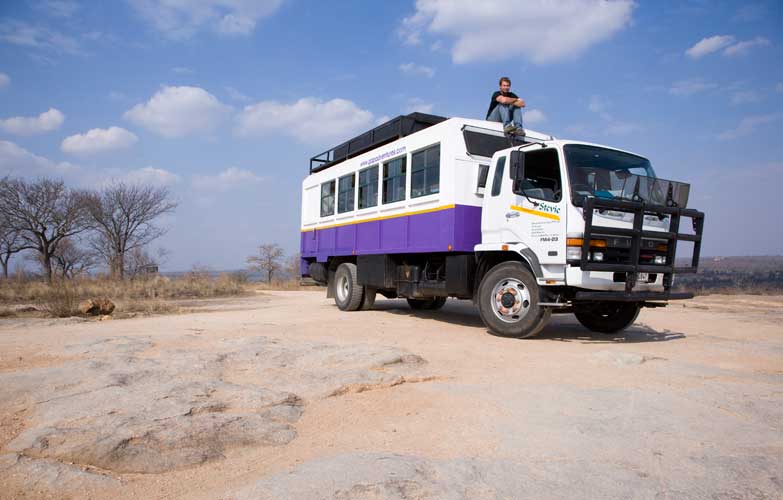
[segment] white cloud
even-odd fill
[[[525,124],[536,124],[545,122],[547,119],[546,115],[539,109],[531,109],[524,112],[523,120]]]
[[[770,45],[770,41],[763,37],[757,37],[751,40],[742,41],[728,47],[723,51],[724,55],[731,56],[735,56],[744,55],[754,48],[768,46]]]
[[[188,39],[203,28],[225,35],[247,35],[253,32],[257,21],[274,13],[281,4],[283,0],[129,0],[132,6],[140,16],[166,37],[176,40]]]
[[[210,176],[205,176],[197,175],[193,177],[192,184],[194,188],[203,191],[211,191],[224,192],[254,184],[261,182],[263,178],[250,171],[236,167],[230,167],[216,175]]]
[[[302,142],[317,143],[328,140],[345,139],[371,125],[373,121],[373,115],[370,111],[359,108],[353,101],[338,98],[326,101],[313,97],[305,97],[291,104],[280,103],[273,101],[262,101],[246,107],[237,115],[235,133],[240,136],[261,136],[281,133],[289,135]]]
[[[249,102],[253,99],[239,91],[235,88],[230,86],[224,86],[227,95],[232,99],[236,101],[245,102]]]
[[[13,176],[26,176],[30,177],[41,176],[60,176],[79,170],[76,166],[66,162],[56,163],[46,158],[34,154],[10,141],[4,141],[0,140],[0,176],[10,175]]]
[[[7,74],[0,72],[0,88],[4,88],[10,85],[11,80],[9,76]]]
[[[199,87],[175,86],[165,86],[154,95],[145,103],[138,104],[123,114],[124,118],[157,134],[167,137],[180,137],[195,134],[211,132],[228,112],[231,108],[221,103],[214,95]]]
[[[419,98],[410,98],[406,103],[404,110],[405,114],[414,112],[427,113],[432,113],[433,108],[433,104],[425,101]]]
[[[557,2],[546,0],[487,0],[479,2],[472,0],[417,0],[415,13],[402,21],[398,33],[405,43],[413,45],[421,43],[423,33],[457,39],[451,49],[452,58],[455,63],[508,60],[517,57],[527,58],[536,63],[543,64],[577,56],[595,44],[608,39],[629,24],[635,4],[634,0],[619,0],[610,2],[599,0],[565,0]]]
[[[420,76],[424,76],[428,78],[432,78],[435,74],[435,70],[430,67],[422,65],[418,65],[412,62],[411,63],[407,63],[399,65],[399,70],[405,74],[412,75]]]
[[[83,134],[75,134],[64,139],[61,144],[61,150],[65,153],[86,155],[98,153],[130,147],[138,141],[138,137],[124,128],[113,126],[107,129],[92,129]]]
[[[68,0],[41,0],[35,5],[38,9],[53,17],[63,17],[65,18],[72,17],[77,10],[81,7],[77,2]]]
[[[688,79],[674,82],[669,89],[669,94],[677,96],[688,96],[717,88],[716,84],[699,79]]]
[[[148,184],[160,186],[163,185],[171,185],[177,183],[179,180],[179,176],[166,170],[149,166],[140,169],[132,170],[123,175],[121,179],[129,183]]]
[[[752,91],[739,91],[732,94],[731,100],[731,104],[735,105],[739,105],[753,103],[757,103],[761,101],[760,95],[756,91],[750,90]]]
[[[717,35],[706,38],[704,38],[688,49],[687,49],[685,54],[692,58],[697,59],[714,52],[718,51],[734,42],[734,37],[730,35]]]
[[[777,83],[775,90],[780,93],[783,93],[783,82]]]
[[[750,135],[755,132],[758,127],[780,121],[783,117],[783,113],[774,113],[770,114],[749,116],[742,119],[736,128],[725,131],[717,136],[718,138],[724,140],[729,140]]]
[[[47,111],[42,113],[36,117],[13,117],[6,119],[0,119],[0,129],[8,133],[20,135],[28,135],[42,133],[58,129],[64,121],[65,115],[55,108],[51,108]]]
[[[635,123],[622,121],[614,116],[610,111],[612,104],[610,100],[600,95],[592,95],[588,104],[588,109],[597,115],[603,121],[599,125],[603,134],[616,136],[621,135],[628,135],[643,130],[642,126]],[[570,128],[568,132],[573,133],[577,132],[582,134],[587,132],[587,128],[580,126],[577,128]],[[593,129],[598,128],[594,124]]]
[[[59,53],[76,54],[81,54],[82,50],[80,45],[77,40],[72,37],[44,27],[10,19],[0,21],[0,40],[16,45],[51,51]]]

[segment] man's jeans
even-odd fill
[[[519,128],[523,128],[521,108],[517,106],[502,104],[498,103],[488,117],[488,121],[502,122],[505,126],[513,120],[514,125]]]

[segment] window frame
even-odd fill
[[[336,179],[332,179],[321,183],[320,202],[320,217],[330,217],[335,215],[336,203],[335,204],[336,192]],[[324,208],[324,200],[330,197],[332,198],[331,207],[331,213],[325,213]],[[324,197],[324,188],[331,183],[331,194]]]
[[[368,209],[378,207],[379,203],[380,165],[379,162],[369,166],[358,171],[357,186],[357,197],[356,201],[358,210]],[[365,206],[362,206],[361,202],[362,202],[361,192],[362,187],[368,187],[374,184],[371,182],[365,184],[361,184],[362,173],[370,171],[370,170],[375,169],[376,173],[375,186],[373,204]]]
[[[407,164],[407,155],[402,155],[382,163],[383,169],[381,180],[381,205],[396,203],[407,200],[407,189],[408,185],[407,180],[408,171]],[[402,190],[401,188],[402,197],[401,198],[390,201],[386,199],[386,193],[387,181],[394,179],[401,179],[403,180]],[[386,174],[388,165],[396,161],[402,161],[402,170],[401,174],[393,177],[387,177]]]
[[[560,203],[563,199],[563,188],[561,162],[561,156],[560,151],[556,148],[545,148],[526,152],[525,157],[525,179],[527,179],[528,165],[528,159],[529,155],[542,155],[555,153],[555,163],[557,167],[557,178],[551,180],[555,181],[557,190],[553,189],[553,193],[558,192],[554,199],[549,199],[535,196],[529,192],[529,188],[524,190],[517,186],[517,181],[512,181],[512,192],[518,196],[524,196],[528,198],[545,201],[551,203]],[[551,179],[547,177],[546,179]]]
[[[351,172],[351,173],[341,176],[337,180],[337,190],[336,194],[337,200],[337,215],[354,211],[356,206],[356,182],[357,172]],[[350,193],[351,206],[343,210],[341,205],[343,200],[343,193]],[[341,190],[342,181],[350,177],[352,181],[350,190]]]
[[[413,199],[440,193],[441,177],[441,143],[439,142],[419,149],[410,153],[410,176],[411,180],[410,185],[410,198]],[[414,175],[420,171],[424,172],[424,184],[422,194],[414,195]],[[426,192],[429,186],[427,181],[429,180],[428,173],[437,168],[437,190],[432,192]],[[438,162],[434,167],[427,164],[428,157],[427,153],[437,148],[438,152]],[[425,154],[423,166],[420,170],[414,170],[414,155]]]

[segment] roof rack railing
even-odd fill
[[[385,144],[414,133],[446,120],[446,117],[415,112],[407,115],[401,115],[353,138],[310,159],[310,174],[324,170],[345,160]]]

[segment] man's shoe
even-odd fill
[[[513,133],[514,135],[519,136],[525,136],[526,134],[525,130],[524,129],[520,127],[516,127]]]
[[[504,133],[507,134],[513,134],[516,132],[517,128],[513,123],[510,123],[504,126]]]

